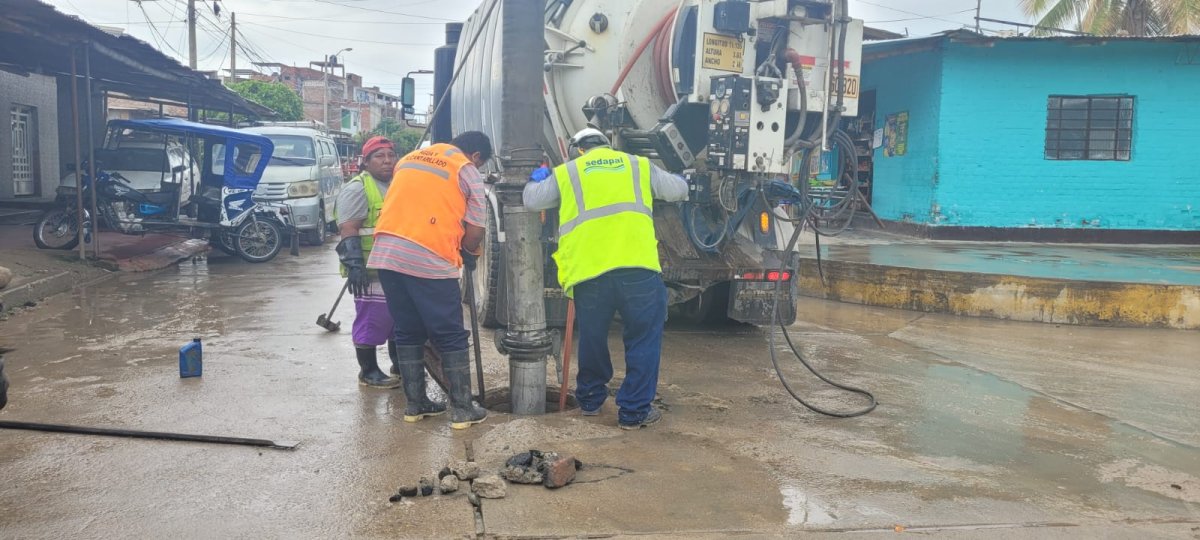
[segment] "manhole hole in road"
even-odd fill
[[[490,388],[485,392],[483,406],[491,411],[507,413],[511,413],[511,391],[509,387]],[[546,395],[546,413],[552,413],[565,412],[559,410],[560,388],[547,388]],[[569,394],[566,403],[566,411],[572,410],[578,407],[575,397]]]

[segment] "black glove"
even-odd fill
[[[342,239],[336,247],[340,262],[347,268],[348,274],[349,290],[355,298],[365,296],[368,292],[370,283],[364,254],[360,238],[356,236],[351,236]]]
[[[477,267],[478,255],[475,255],[469,252],[464,249],[460,249],[460,255],[463,262],[463,266],[469,271],[474,272]]]

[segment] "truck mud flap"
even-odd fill
[[[783,294],[777,294],[777,284],[773,282],[732,282],[730,289],[729,306],[727,314],[729,318],[742,322],[762,326],[771,326],[777,297],[779,301],[778,322],[789,325],[796,321],[796,293],[793,283],[785,283]]]

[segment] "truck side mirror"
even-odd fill
[[[413,108],[415,104],[415,79],[410,77],[406,77],[402,79],[401,103],[406,111]]]

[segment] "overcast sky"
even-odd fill
[[[196,0],[203,17],[198,32],[199,69],[212,70],[229,67],[229,12],[237,12],[240,42],[267,61],[303,66],[345,47],[355,49],[341,57],[349,71],[363,75],[365,86],[378,86],[386,92],[398,94],[403,76],[409,71],[433,68],[433,49],[444,42],[444,22],[463,20],[481,4],[481,0],[220,0],[221,15],[213,15],[212,0]],[[82,0],[44,0],[65,13],[80,16],[90,23],[120,27],[186,64],[187,43],[185,19],[186,0]],[[916,36],[974,24],[975,0],[850,0],[851,14],[875,27]],[[1027,22],[1016,0],[982,0],[982,17]],[[432,93],[432,77],[418,77],[418,94]],[[983,29],[1002,30],[1012,27],[984,22]],[[249,67],[245,53],[239,52],[239,69]],[[418,111],[424,108],[427,98],[418,100]]]

